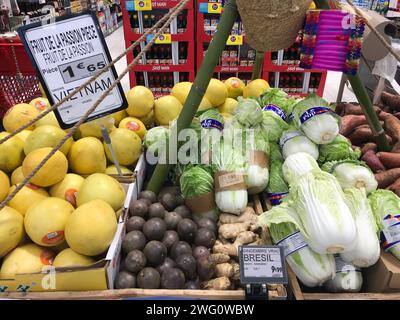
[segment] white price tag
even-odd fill
[[[58,102],[81,85],[97,72],[105,67],[111,59],[101,31],[96,18],[90,12],[56,19],[56,21],[48,24],[35,24],[21,27],[18,31],[32,61],[39,73],[39,77],[49,100],[52,105]],[[75,124],[105,91],[110,87],[117,77],[114,67],[112,68],[84,87],[80,92],[62,104],[55,112],[58,120],[63,128],[68,128]],[[120,83],[107,96],[90,116],[89,120],[124,109],[127,105]]]
[[[241,283],[287,283],[287,275],[285,263],[285,257],[284,259],[282,248],[277,246],[239,246],[239,253],[241,272]]]

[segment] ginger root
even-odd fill
[[[245,245],[255,241],[259,238],[258,237],[257,235],[251,231],[244,231],[240,233],[239,233],[234,243],[224,243],[220,240],[217,240],[214,245],[213,249],[213,253],[218,253],[225,254],[231,256],[238,256],[238,247],[241,245]]]
[[[214,245],[213,248],[213,253],[218,254],[223,254],[231,256],[238,256],[237,248],[234,244],[230,243],[223,244],[220,240],[217,240]]]
[[[241,232],[248,231],[252,223],[248,222],[244,222],[242,223],[238,223],[224,224],[220,226],[218,232],[221,237],[225,239],[235,239]]]
[[[215,273],[217,277],[224,277],[231,278],[234,274],[234,270],[233,266],[229,263],[223,263],[221,264],[217,264],[215,267]]]
[[[201,284],[204,289],[219,290],[227,290],[230,288],[231,284],[229,278],[225,277],[220,277],[215,279],[214,279],[204,282]]]
[[[235,264],[232,264],[233,269],[233,273],[232,280],[240,280],[240,265],[237,263],[233,263]]]
[[[227,262],[230,260],[230,256],[227,254],[219,253],[215,253],[210,255],[210,260],[212,263],[219,264]]]
[[[234,245],[238,247],[240,245],[245,245],[253,242],[257,240],[258,237],[254,232],[250,231],[245,231],[240,233],[239,233],[235,241],[234,240]]]
[[[257,216],[253,208],[249,207],[247,207],[244,212],[239,215],[235,215],[227,213],[222,213],[219,217],[219,222],[222,224],[227,224],[244,222],[248,222],[255,223],[257,220]]]

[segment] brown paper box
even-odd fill
[[[393,255],[382,250],[381,255],[377,263],[370,267],[365,270],[365,276],[364,280],[365,286],[367,292],[392,292],[400,290],[400,261],[395,257]]]

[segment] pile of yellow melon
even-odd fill
[[[102,119],[87,123],[54,154],[32,178],[0,212],[0,279],[12,279],[16,274],[25,273],[40,272],[44,266],[51,265],[58,267],[84,266],[92,264],[109,248],[116,232],[118,216],[126,196],[125,190],[118,181],[108,174],[116,174],[116,169],[107,145],[102,142],[100,124],[112,124],[109,128],[110,137],[120,165],[132,168],[140,157],[144,125],[140,128],[142,132],[123,127],[114,127],[126,116],[125,111]],[[15,189],[50,152],[52,148],[65,136],[66,132],[60,128],[52,112],[30,127],[0,145],[0,203]],[[3,119],[3,125],[7,132],[0,132],[0,139],[35,117],[43,110],[49,107],[46,98],[37,98],[29,104],[19,104],[10,109]],[[123,167],[123,172],[132,173],[130,169]]]

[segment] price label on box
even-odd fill
[[[152,4],[151,0],[134,0],[134,10],[137,11],[148,11],[152,10]]]
[[[172,43],[172,39],[171,34],[162,34],[155,40],[155,44],[170,44]],[[146,40],[149,42],[153,39],[154,35],[148,35]]]
[[[229,45],[243,45],[243,36],[241,35],[230,35],[228,39],[226,44]]]

